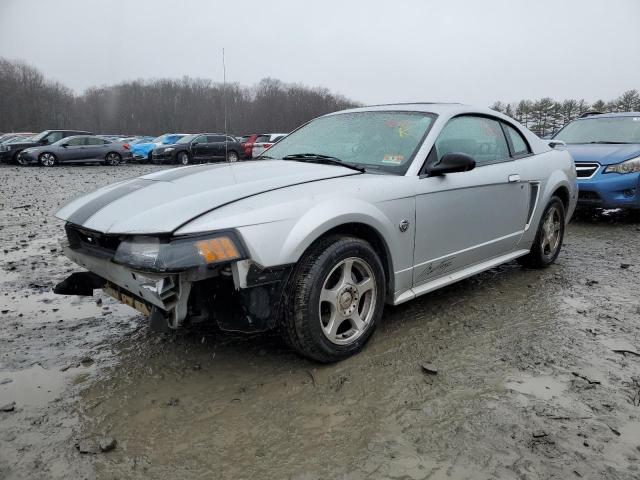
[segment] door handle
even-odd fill
[[[508,176],[508,181],[511,183],[516,183],[520,181],[520,176],[517,174],[512,174]]]

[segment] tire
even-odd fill
[[[178,153],[176,158],[178,162],[179,163],[185,166],[190,164],[190,158],[188,153],[184,151]]]
[[[57,161],[56,156],[51,153],[45,152],[41,154],[38,158],[40,165],[46,167],[52,167],[56,165]]]
[[[339,361],[360,351],[373,333],[382,315],[385,295],[385,273],[379,257],[369,243],[358,238],[345,236],[331,236],[318,242],[309,249],[295,266],[285,290],[283,314],[280,322],[281,332],[286,343],[303,356],[319,362],[327,363]],[[344,275],[348,268],[351,275]]]
[[[234,151],[228,151],[226,157],[226,161],[229,163],[234,163],[238,161],[239,159],[238,153]]]
[[[106,165],[113,166],[117,166],[121,163],[122,159],[121,155],[115,152],[109,152],[105,157],[105,161]]]
[[[533,245],[529,253],[526,255],[517,259],[520,264],[526,267],[533,268],[545,268],[555,262],[561,250],[565,229],[565,210],[564,205],[560,199],[554,196],[550,200],[545,209],[541,218]]]

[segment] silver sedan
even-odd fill
[[[224,330],[251,332],[279,328],[285,340],[299,353],[320,362],[335,362],[361,350],[382,318],[384,304],[396,305],[514,259],[529,267],[548,267],[559,255],[566,225],[576,205],[577,191],[574,163],[567,150],[553,148],[512,119],[490,110],[460,104],[424,104],[374,106],[332,113],[305,124],[251,162],[194,166],[167,170],[111,185],[66,204],[56,215],[67,222],[65,254],[87,271],[75,273],[56,287],[58,294],[91,294],[94,288],[102,288],[118,299],[148,314],[153,328],[177,328],[188,322],[214,321]]]

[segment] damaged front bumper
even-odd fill
[[[274,327],[279,311],[283,289],[292,267],[287,265],[270,268],[262,268],[250,260],[241,260],[207,270],[198,269],[167,273],[154,273],[137,271],[126,265],[115,263],[109,253],[98,250],[73,246],[66,240],[61,242],[63,254],[88,271],[75,273],[56,286],[55,293],[71,295],[91,295],[94,289],[103,289],[107,294],[149,316],[153,325],[158,328],[162,324],[174,329],[180,327],[186,319],[195,322],[213,318],[222,330],[248,332],[264,331]]]
[[[103,288],[112,296],[147,314],[155,307],[169,314],[167,320],[170,327],[175,328],[179,327],[187,315],[187,303],[192,283],[198,280],[197,276],[188,275],[188,272],[181,273],[161,274],[136,272],[126,266],[114,263],[106,254],[102,257],[80,248],[73,248],[65,241],[61,244],[64,255],[75,263],[85,268],[92,274],[103,280],[102,285],[97,279],[85,276],[73,278],[73,275],[57,286],[56,293],[67,294],[87,294],[88,288]],[[74,293],[76,289],[85,293]],[[66,281],[68,286],[62,289]]]

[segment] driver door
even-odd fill
[[[447,153],[465,153],[476,159],[476,168],[470,171],[453,173],[430,177],[423,175],[418,182],[416,201],[416,229],[413,283],[414,287],[486,260],[506,254],[514,250],[525,228],[528,204],[529,189],[519,180],[519,163],[511,158],[507,141],[499,121],[488,117],[466,115],[453,118],[444,126],[426,162],[436,162]]]

